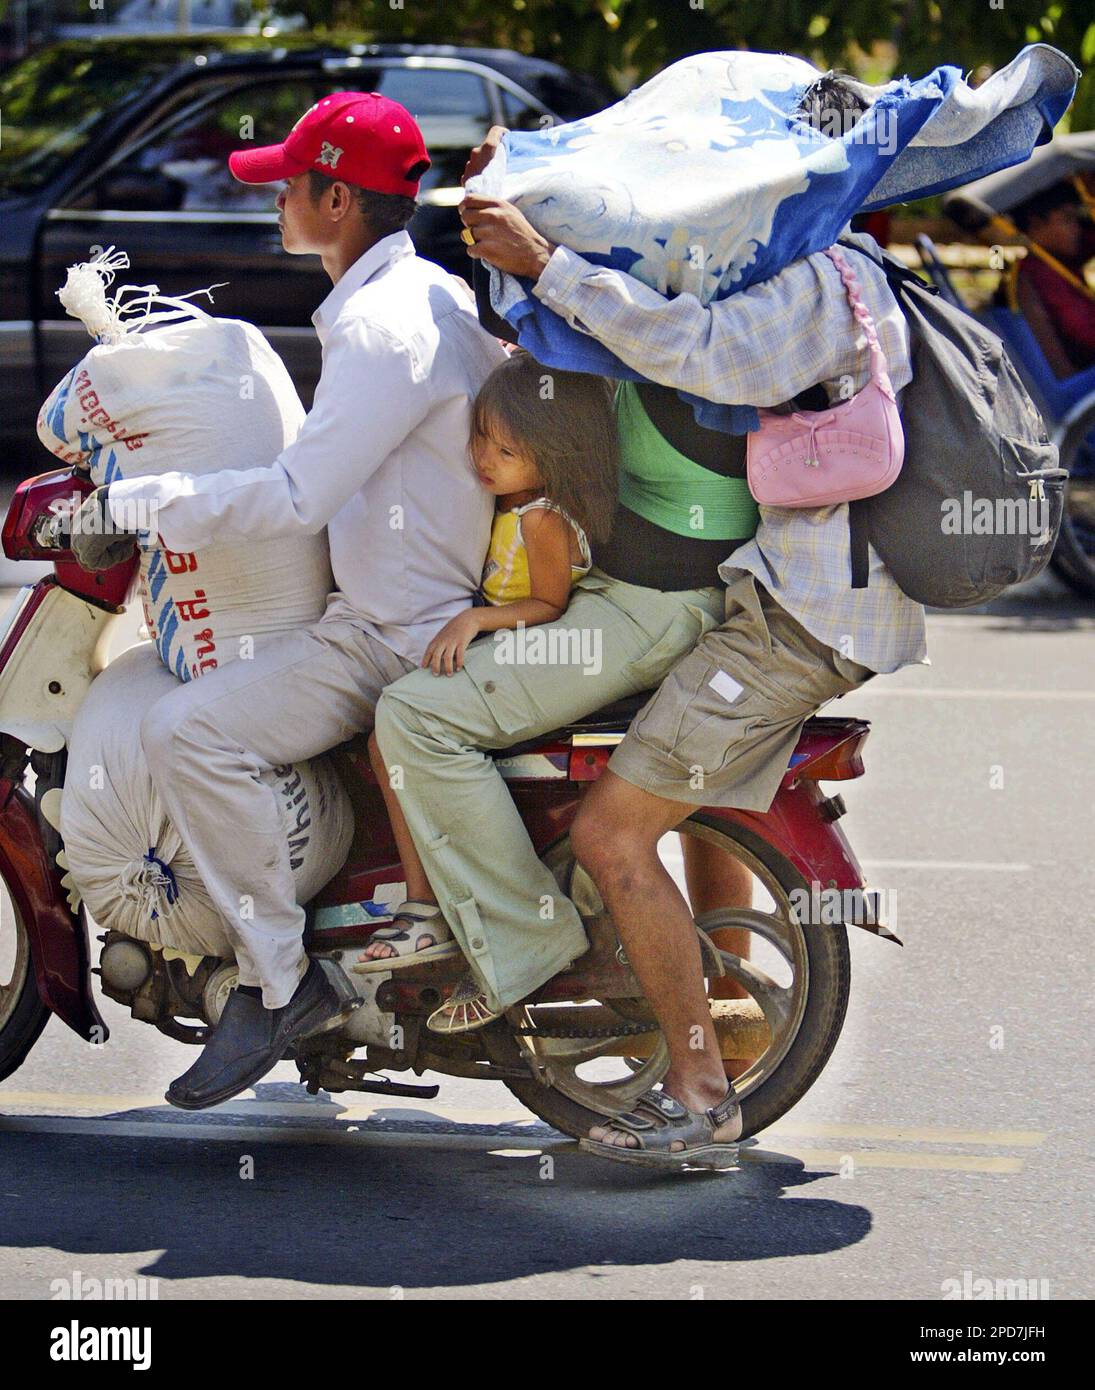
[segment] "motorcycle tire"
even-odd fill
[[[42,1002],[38,992],[33,963],[28,946],[24,939],[22,982],[13,979],[11,997],[5,992],[0,993],[0,1082],[20,1067],[42,1032],[51,1013]],[[0,889],[8,898],[5,915],[11,915],[17,933],[26,933],[14,901],[1,882]]]

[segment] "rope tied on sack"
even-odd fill
[[[147,850],[142,859],[129,862],[122,870],[118,885],[119,895],[124,901],[140,903],[151,921],[167,914],[178,900],[179,892],[176,877],[169,864],[157,856],[155,844]]]
[[[212,290],[227,286],[227,281],[180,296],[163,295],[157,285],[122,285],[113,296],[106,295],[107,288],[112,285],[119,270],[128,269],[130,264],[128,254],[110,246],[90,259],[69,267],[64,286],[56,292],[68,315],[81,320],[89,332],[99,343],[116,344],[130,332],[175,317],[182,312],[194,317],[208,317],[203,309],[187,301],[196,295],[208,295],[212,304]],[[168,308],[152,311],[154,303]]]

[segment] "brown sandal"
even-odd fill
[[[732,1085],[723,1101],[702,1112],[691,1112],[662,1089],[652,1088],[641,1095],[630,1110],[607,1121],[605,1127],[612,1131],[635,1135],[639,1147],[621,1146],[587,1138],[579,1140],[579,1148],[585,1152],[616,1161],[651,1167],[679,1169],[701,1167],[720,1170],[737,1167],[739,1146],[736,1141],[713,1141],[714,1131],[737,1118],[739,1138],[742,1131],[741,1109]],[[685,1144],[684,1149],[674,1150],[670,1146],[679,1141]]]

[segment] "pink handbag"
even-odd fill
[[[765,506],[795,508],[820,507],[871,496],[888,488],[896,480],[904,459],[904,435],[894,393],[872,316],[860,297],[857,279],[840,251],[832,247],[825,252],[839,270],[851,308],[866,337],[870,351],[870,381],[856,396],[822,411],[785,414],[759,408],[760,428],[747,435],[747,480],[753,499]]]

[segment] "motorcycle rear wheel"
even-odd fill
[[[28,935],[14,898],[4,880],[0,877],[0,1081],[18,1069],[43,1031],[50,1012],[41,1001],[35,979]]]
[[[698,812],[678,830],[714,843],[746,865],[774,903],[774,911],[734,910],[704,914],[699,924],[710,934],[729,927],[745,928],[778,953],[790,971],[791,981],[783,987],[763,983],[766,972],[721,951],[728,975],[742,985],[761,1008],[768,1026],[768,1045],[735,1082],[744,1116],[743,1139],[773,1124],[805,1095],[826,1065],[843,1027],[850,989],[850,954],[844,925],[800,925],[791,909],[791,891],[810,891],[810,885],[790,862],[751,833]],[[607,1115],[618,1113],[664,1076],[669,1058],[659,1031],[650,1056],[625,1062],[631,1075],[608,1081],[583,1080],[577,1068],[600,1057],[617,1043],[602,1038],[555,1040],[534,1040],[539,1075],[505,1082],[512,1094],[543,1121],[571,1137],[582,1138]],[[585,917],[603,906],[590,879],[575,863],[565,839],[546,857],[562,886]],[[522,1050],[530,1039],[513,1031],[514,1010],[505,1019],[483,1031],[482,1040],[492,1062],[510,1068],[524,1065]],[[614,1011],[626,1018],[648,1017],[646,1001],[632,1000]],[[524,1011],[535,1026],[538,1005]],[[581,1022],[581,1006],[574,1007],[575,1022]]]

